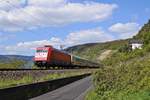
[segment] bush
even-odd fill
[[[129,52],[131,48],[128,44],[126,44],[122,46],[117,50],[120,52]]]

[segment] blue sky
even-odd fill
[[[29,55],[33,55],[36,47],[48,44],[52,45],[58,49],[60,45],[64,45],[66,47],[81,44],[93,42],[102,42],[114,40],[119,39],[123,39],[131,37],[136,34],[141,27],[150,19],[150,5],[149,7],[150,1],[148,0],[27,0],[0,0],[0,54],[8,54]]]

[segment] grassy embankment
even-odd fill
[[[48,73],[41,75],[43,74],[39,72],[39,73],[36,74],[40,74],[35,76],[33,73],[33,76],[30,72],[28,75],[15,76],[18,74],[15,74],[14,76],[10,76],[13,78],[5,77],[5,76],[2,78],[0,78],[0,88],[5,88],[15,86],[26,84],[34,83],[39,82],[50,80],[55,79],[67,77],[79,75],[81,75],[86,73],[90,73],[91,71],[84,70],[82,71],[74,71],[59,73]]]
[[[86,98],[86,100],[150,100],[150,20],[147,25],[146,23],[144,26],[134,38],[137,39],[143,40],[144,44],[144,46],[142,50],[128,51],[126,46],[125,45],[119,49],[118,50],[118,51],[114,53],[109,57],[103,61],[104,67],[100,68],[94,75],[94,80],[93,78],[95,89],[89,92]]]
[[[146,47],[142,50],[137,50],[133,52],[119,53],[114,53],[111,57],[104,61],[104,65],[106,65],[94,74],[94,80],[95,90],[92,91],[88,94],[87,99],[88,100],[149,100],[150,98],[150,54],[150,46],[148,47]]]

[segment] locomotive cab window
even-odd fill
[[[37,52],[48,52],[48,50],[37,50]]]

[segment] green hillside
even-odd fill
[[[149,44],[150,42],[150,19],[147,24],[144,24],[144,25],[137,35],[133,38],[138,39],[144,40],[142,41],[146,44]]]
[[[87,96],[87,100],[150,100],[150,43],[150,20],[147,24],[146,23],[135,37],[134,35],[134,39],[139,39],[143,41],[144,43],[143,49],[138,49],[133,51],[129,51],[119,52],[119,50],[111,55],[106,59],[102,61],[104,65],[103,68],[102,68],[94,74],[94,80],[95,90],[94,90],[88,94],[90,95]]]
[[[80,45],[74,46],[66,49],[66,51],[75,55],[88,59],[94,61],[99,62],[98,58],[101,54],[107,50],[111,50],[114,51],[122,47],[122,45],[124,45],[128,43],[128,40],[118,40],[109,42],[101,43],[95,43]]]

